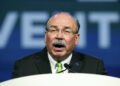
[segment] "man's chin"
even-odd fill
[[[65,52],[53,52],[53,56],[56,58],[64,58],[65,56]]]
[[[54,52],[54,56],[59,57],[63,57],[64,56],[63,52]]]
[[[67,52],[66,51],[58,52],[52,51],[51,54],[53,58],[57,61],[61,61],[67,58]]]

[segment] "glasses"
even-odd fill
[[[48,30],[47,31],[52,34],[58,34],[60,32],[65,35],[68,36],[76,34],[76,32],[74,32],[69,28],[68,27],[61,30],[56,27],[50,27],[46,29]]]

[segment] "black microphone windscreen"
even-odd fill
[[[69,64],[65,63],[64,66],[66,69],[70,69],[71,67]]]

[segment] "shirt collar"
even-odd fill
[[[53,59],[53,58],[49,53],[48,51],[48,58],[52,67],[55,67],[57,62],[57,61]],[[63,66],[64,69],[64,65],[65,63],[69,64],[70,63],[72,56],[72,52],[65,60],[61,61],[61,62]]]

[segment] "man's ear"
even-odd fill
[[[76,45],[78,45],[80,38],[80,34],[76,34],[75,46]]]
[[[45,44],[46,42],[46,38],[47,32],[45,32],[44,38]]]

